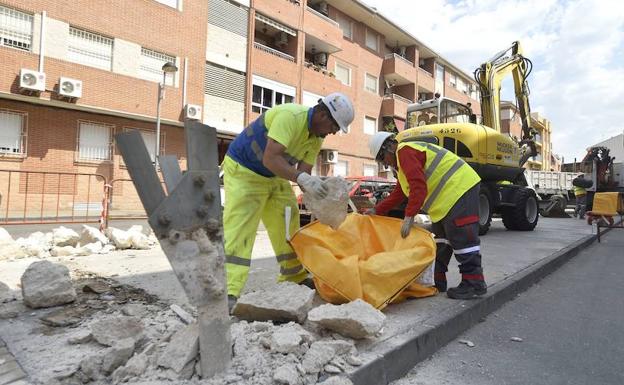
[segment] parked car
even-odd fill
[[[363,213],[368,209],[373,207],[380,200],[388,196],[396,184],[395,182],[385,178],[379,177],[357,177],[349,177],[345,178],[350,184],[350,188],[349,195],[350,199],[348,209],[349,213],[355,211],[359,213]],[[311,221],[311,213],[306,208],[303,202],[303,194],[299,194],[297,198],[300,214],[300,219],[301,225],[305,225]]]

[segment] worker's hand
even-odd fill
[[[412,227],[414,223],[414,216],[406,216],[403,221],[401,229],[401,234],[402,238],[406,238],[409,234]]]
[[[314,198],[318,199],[322,199],[326,197],[328,192],[328,188],[320,178],[316,176],[312,176],[308,173],[302,172],[297,177],[297,182],[301,188],[302,187],[304,191],[310,193]]]
[[[366,215],[375,215],[376,213],[376,209],[373,207],[368,209],[363,213]]]

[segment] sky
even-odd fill
[[[573,0],[567,1],[545,0],[361,0],[365,4],[375,9],[457,67],[470,74],[482,63],[517,40],[521,43],[525,56],[533,62],[533,71],[528,80],[531,93],[529,97],[532,112],[537,112],[551,121],[553,152],[564,157],[565,163],[584,156],[587,147],[624,132],[624,2],[620,0]],[[513,100],[512,81],[506,81],[503,85],[503,99]]]

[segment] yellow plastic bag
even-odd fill
[[[313,276],[318,293],[326,301],[336,304],[344,303],[360,298],[381,310],[390,302],[397,302],[409,297],[424,297],[436,294],[437,290],[433,287],[427,287],[413,282],[435,260],[436,246],[431,233],[415,226],[408,237],[404,239],[400,237],[401,220],[388,217],[363,215],[351,213],[336,231],[318,222],[314,222],[300,229],[292,238],[290,242],[300,261]]]

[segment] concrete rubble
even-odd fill
[[[328,192],[327,196],[321,199],[316,199],[311,193],[304,193],[303,197],[303,201],[306,206],[319,221],[336,229],[340,226],[347,216],[347,210],[349,198],[349,191],[350,185],[346,180],[341,177],[330,177],[324,180],[324,184],[328,187]]]
[[[20,246],[4,228],[0,228],[0,260],[7,259],[16,259],[23,258],[27,256],[27,254]]]
[[[266,321],[270,320],[278,322],[287,322],[292,321],[303,322],[312,306],[312,302],[314,298],[315,291],[305,286],[289,282],[285,282],[265,290],[261,290],[242,295],[233,310],[233,314],[240,319],[260,321]]]
[[[140,319],[135,317],[121,316],[118,317],[103,319],[96,321],[90,324],[91,333],[94,339],[99,343],[106,346],[113,346],[116,341],[124,339],[131,339],[137,343],[143,336],[144,328]]]
[[[358,299],[347,304],[339,305],[326,304],[311,310],[308,314],[308,320],[312,323],[339,333],[350,338],[359,339],[371,337],[378,333],[383,327],[386,318],[383,313],[361,299]]]
[[[53,263],[48,261],[39,261],[31,264],[26,270],[21,278],[21,283],[23,300],[26,305],[32,308],[40,308],[56,306],[72,302],[76,300],[76,292],[72,284],[68,268],[62,265]]]
[[[53,240],[53,244],[58,247],[69,246],[75,247],[78,243],[80,239],[80,235],[72,229],[67,228],[63,226],[58,227],[60,228],[56,228],[52,230]]]

